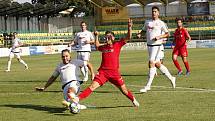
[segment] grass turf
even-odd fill
[[[159,73],[159,76],[155,77],[152,86],[152,90],[141,95],[138,90],[146,84],[148,71],[147,60],[147,51],[121,51],[121,64],[120,69],[126,84],[129,89],[132,90],[136,98],[140,104],[139,108],[132,107],[132,103],[113,86],[109,82],[100,88],[99,88],[88,98],[80,102],[90,107],[86,110],[83,110],[77,115],[72,114],[61,105],[61,102],[63,98],[62,94],[61,85],[59,79],[44,92],[35,92],[34,87],[44,85],[60,60],[60,55],[48,55],[24,56],[23,59],[28,63],[30,70],[24,70],[24,67],[14,59],[12,63],[11,72],[5,73],[4,68],[6,70],[7,58],[0,58],[0,121],[68,121],[72,120],[79,121],[129,121],[214,121],[215,117],[215,74],[214,76],[215,66],[214,62],[215,58],[214,53],[215,49],[189,49],[189,60],[191,68],[191,74],[189,77],[183,76],[177,76],[177,87],[174,91],[171,87],[170,81],[164,76]],[[170,72],[176,76],[177,71],[171,60],[171,50],[166,50],[164,63],[168,68]],[[94,66],[94,70],[96,71],[100,64],[100,53],[96,52],[91,52],[91,61]],[[92,81],[89,81],[82,86],[82,90],[88,86]],[[180,57],[178,58],[185,73],[185,69]],[[76,53],[71,53],[74,58]]]

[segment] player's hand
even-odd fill
[[[95,75],[94,72],[91,76],[91,80],[94,80]]]
[[[94,33],[94,36],[98,36],[99,34],[98,30],[97,32],[96,30]]]
[[[43,87],[35,87],[35,90],[38,91],[44,91],[46,89]]]
[[[89,41],[85,41],[85,44],[91,44],[91,42]]]
[[[160,36],[156,36],[154,39],[154,41],[156,41],[162,38]]]
[[[140,39],[141,37],[141,33],[137,33],[137,38]]]

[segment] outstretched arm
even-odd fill
[[[48,79],[48,80],[44,87],[35,87],[36,91],[45,91],[45,89],[49,87],[56,79],[58,77],[52,76]]]
[[[133,23],[131,19],[129,17],[128,22],[128,29],[127,36],[124,38],[126,42],[130,40],[132,36],[132,29]]]

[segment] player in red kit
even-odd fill
[[[187,39],[189,43],[190,40],[191,42],[191,38],[188,32],[183,26],[182,19],[178,19],[176,20],[177,24],[177,29],[175,31],[174,35],[173,48],[172,59],[175,65],[178,70],[178,75],[181,75],[182,74],[182,70],[177,60],[177,57],[180,56],[182,57],[182,59],[187,71],[186,72],[187,77],[190,73],[190,69],[189,64],[187,59],[188,55],[187,46]]]
[[[128,24],[128,32],[126,37],[124,38],[122,38],[118,41],[113,41],[115,40],[114,33],[110,31],[106,31],[105,34],[106,42],[102,44],[99,42],[98,37],[98,32],[95,32],[95,44],[98,51],[102,52],[102,60],[99,70],[98,68],[98,72],[93,81],[91,85],[85,89],[82,93],[80,93],[78,97],[74,97],[73,99],[75,99],[73,101],[77,103],[78,101],[83,99],[87,97],[96,89],[104,84],[109,81],[111,83],[118,87],[121,92],[129,99],[130,99],[135,107],[137,107],[140,105],[139,104],[131,92],[126,87],[123,79],[119,71],[119,57],[122,46],[126,44],[129,39],[130,41],[131,37],[131,33],[132,23],[131,19],[129,19]]]

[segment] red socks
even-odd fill
[[[174,63],[179,72],[182,71],[182,70],[177,60],[173,60]]]
[[[81,100],[89,96],[92,92],[93,91],[89,88],[87,88],[81,93],[80,93],[78,97],[79,97],[79,100]]]
[[[134,96],[133,95],[129,90],[127,96],[126,94],[127,98],[129,98],[132,102],[134,100]]]
[[[186,68],[187,72],[190,72],[190,69],[188,61],[186,62],[184,62],[184,64]]]

